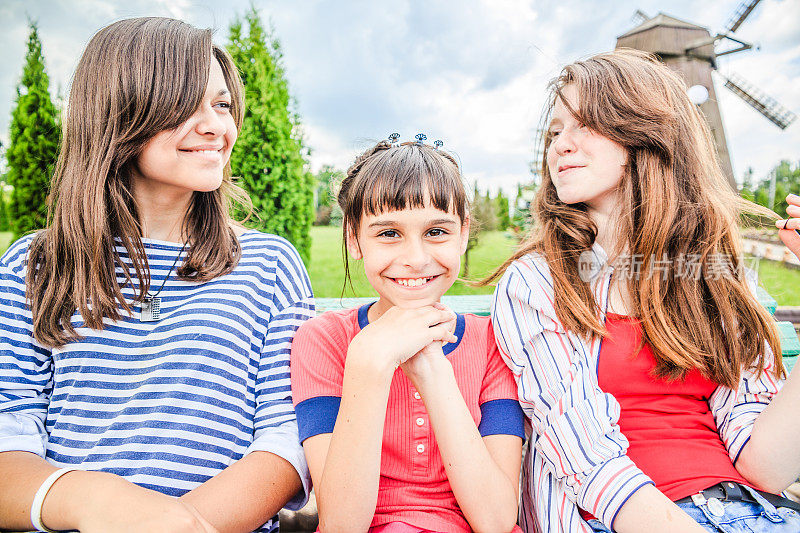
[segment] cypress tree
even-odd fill
[[[0,232],[10,232],[7,209],[7,195],[5,190],[7,181],[7,172],[1,162],[0,165]],[[0,161],[5,160],[6,156],[6,150],[1,140],[0,142]]]
[[[494,201],[496,207],[497,227],[496,229],[505,231],[511,225],[511,221],[508,198],[505,197],[502,190],[499,190],[498,194]]]
[[[13,188],[7,206],[10,228],[16,238],[30,231],[44,228],[48,219],[46,201],[50,181],[57,156],[60,137],[59,119],[49,92],[49,79],[45,69],[43,54],[36,23],[29,20],[29,34],[25,64],[21,80],[16,91],[15,106],[10,127],[10,144],[7,151],[8,168],[7,181]]]
[[[7,205],[6,194],[2,187],[3,181],[0,180],[0,232],[6,232],[10,231],[9,221],[8,216],[8,209]]]
[[[238,18],[231,24],[228,49],[238,68],[245,86],[245,113],[243,126],[231,157],[234,175],[241,177],[238,183],[251,195],[258,229],[283,236],[296,247],[307,263],[310,257],[310,230],[314,215],[314,177],[306,168],[305,156],[307,152],[300,135],[299,117],[294,113],[282,61],[282,54],[279,41],[270,31],[266,31],[254,6],[244,16],[248,34],[243,33],[243,22]]]

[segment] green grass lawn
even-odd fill
[[[311,263],[308,268],[315,296],[320,298],[341,296],[344,278],[344,269],[342,257],[342,246],[341,229],[337,227],[320,227],[312,227],[312,251]],[[517,243],[504,232],[485,232],[480,235],[478,244],[470,253],[470,279],[475,280],[487,275],[509,255]],[[376,296],[364,275],[363,268],[360,262],[350,260],[350,269],[353,291],[348,284],[343,297],[359,297]],[[458,280],[447,294],[451,295],[472,294],[491,294],[493,287],[472,287]]]
[[[757,264],[757,268],[760,283],[777,302],[778,306],[800,306],[800,270],[784,266],[779,263],[762,259]],[[749,261],[745,263],[749,266],[752,264]]]

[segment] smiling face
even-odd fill
[[[379,302],[372,307],[377,317],[392,306],[415,308],[437,302],[457,279],[460,267],[460,257],[466,251],[469,229],[469,219],[463,223],[458,215],[440,210],[426,202],[425,207],[385,211],[376,215],[364,214],[361,220],[357,238],[347,238],[347,249],[355,259],[362,259],[367,279],[380,296]]]
[[[175,129],[160,132],[150,139],[143,148],[135,167],[133,175],[137,189],[164,191],[206,192],[216,190],[222,183],[224,169],[229,159],[238,134],[234,118],[231,114],[231,95],[220,66],[216,60],[212,60],[206,89],[201,104],[191,117]]]
[[[560,200],[566,204],[585,203],[594,210],[611,214],[617,204],[617,194],[627,160],[627,151],[623,146],[591,130],[572,115],[560,98],[556,98],[548,133],[552,139],[547,152],[547,163],[550,175]],[[568,84],[561,91],[572,109],[579,109],[578,92],[574,84]]]

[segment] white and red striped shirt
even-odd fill
[[[636,490],[653,482],[625,455],[629,444],[617,425],[621,409],[614,397],[598,388],[597,367],[601,341],[587,339],[565,329],[555,312],[553,282],[546,260],[539,254],[531,253],[514,262],[505,273],[495,292],[492,313],[495,334],[501,354],[517,380],[519,401],[532,427],[532,435],[523,469],[523,494],[519,521],[526,532],[591,532],[592,528],[579,516],[578,508],[585,509],[610,528],[621,507]],[[748,440],[755,420],[783,384],[766,371],[759,376],[746,370],[736,391],[720,384],[708,400],[721,437],[734,463]],[[590,284],[604,320],[612,271],[602,248],[596,243],[592,249],[594,262]]]

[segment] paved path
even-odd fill
[[[759,257],[775,261],[779,261],[800,267],[800,261],[784,244],[774,244],[761,241],[747,239],[743,239],[743,246],[745,254]]]

